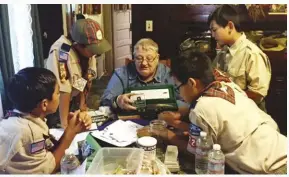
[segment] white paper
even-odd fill
[[[94,130],[98,130],[96,129],[98,128],[96,123],[92,123],[91,126],[90,130],[89,128],[90,131]]]
[[[153,99],[169,99],[170,97],[169,93],[169,89],[153,89],[149,90],[134,90],[130,92],[133,93],[138,93],[136,94],[144,95],[144,97],[146,100]]]
[[[144,127],[140,125],[130,121],[129,121],[118,120],[113,123],[105,128],[104,130],[100,131],[95,131],[91,134],[95,137],[101,140],[109,143],[119,147],[123,147],[131,144],[137,140],[137,129]]]
[[[81,141],[85,140],[87,136],[90,132],[90,131],[86,132],[85,132],[77,134],[74,138],[70,146],[69,147],[70,150],[76,155],[78,155],[79,154],[78,149],[78,142]],[[60,128],[61,129],[50,129],[49,131],[51,135],[52,135],[57,139],[55,140],[59,140],[64,132],[64,129]]]

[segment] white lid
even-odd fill
[[[157,140],[154,138],[149,136],[145,136],[140,138],[139,138],[137,142],[138,142],[139,145],[144,146],[153,146],[157,144]]]
[[[214,144],[213,147],[214,150],[221,150],[221,146],[218,144]]]
[[[67,155],[72,154],[72,153],[70,149],[66,149],[65,151],[65,155]]]
[[[200,134],[201,137],[203,137],[207,136],[207,133],[203,131],[201,131]]]

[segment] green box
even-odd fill
[[[135,87],[127,88],[124,93],[129,93],[153,91],[152,93],[147,95],[152,97],[162,95],[166,97],[162,98],[148,98],[150,99],[145,98],[145,100],[139,99],[141,100],[136,100],[133,105],[137,107],[137,111],[124,111],[119,114],[122,115],[134,115],[138,114],[145,118],[150,117],[149,119],[155,119],[158,113],[165,111],[176,111],[179,109],[178,108],[175,95],[174,86],[172,85],[153,85],[155,86],[151,86]]]

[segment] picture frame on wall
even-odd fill
[[[97,15],[101,14],[101,4],[84,4],[83,7],[83,12],[84,14],[93,15]]]
[[[123,11],[130,10],[131,9],[131,5],[129,4],[114,4],[113,8],[114,6],[114,11]]]
[[[268,15],[287,15],[287,4],[271,4],[269,7]]]

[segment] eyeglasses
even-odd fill
[[[155,57],[148,55],[150,56],[148,56],[145,58],[141,56],[137,56],[135,59],[135,61],[138,63],[142,63],[145,59],[146,61],[146,62],[150,63],[154,61],[157,57],[158,55],[155,56]]]
[[[185,85],[185,83],[183,83],[179,84],[176,88],[179,92],[180,88],[181,87],[184,85]]]

